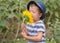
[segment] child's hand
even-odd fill
[[[26,25],[25,24],[21,24],[21,29],[23,33],[24,31],[27,35],[27,33]]]
[[[21,25],[21,29],[27,28],[26,27],[26,26],[23,22]]]
[[[25,31],[26,26],[24,26],[26,25],[22,23],[21,26],[21,30],[24,31]]]
[[[22,31],[24,32],[21,32],[21,35],[25,38],[27,36],[26,32]]]

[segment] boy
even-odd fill
[[[45,34],[45,26],[43,20],[45,18],[45,14],[46,8],[43,2],[40,2],[30,1],[27,6],[27,8],[32,15],[33,17],[34,23],[32,24],[25,24],[27,25],[23,24],[21,26],[22,30],[24,28],[26,28],[26,30],[23,30],[21,33],[21,34],[24,38],[28,40],[28,43],[46,43]]]

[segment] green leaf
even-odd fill
[[[55,16],[58,17],[59,17],[59,16],[58,12],[55,12]]]
[[[28,22],[29,22],[29,18],[26,16],[25,15],[23,19],[25,24]]]
[[[6,27],[6,20],[0,20],[0,26]]]
[[[14,14],[10,14],[8,17],[8,18],[12,18],[16,16]]]
[[[2,28],[0,26],[0,32],[2,32]]]

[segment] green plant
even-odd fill
[[[60,12],[59,13],[60,9],[59,6],[60,8],[60,0],[56,1],[58,0],[43,0],[44,4],[45,2],[46,8],[46,16],[47,14],[45,21],[45,22],[47,25],[47,30],[48,32],[47,39],[51,40],[48,42],[52,42],[51,41],[53,42],[52,43],[59,43],[60,43],[60,41],[58,40],[60,40],[59,36],[60,38],[60,32],[59,34],[60,28],[59,30],[60,26],[59,27],[60,23],[60,14],[59,16]],[[52,40],[52,38],[56,41],[54,42],[53,41]]]
[[[7,43],[9,41],[9,43],[15,42],[15,41],[19,35],[20,36],[20,32],[19,31],[20,31],[20,24],[21,24],[22,20],[21,18],[22,17],[22,13],[21,12],[22,10],[26,9],[26,5],[25,4],[27,3],[25,1],[22,1],[22,0],[0,0],[0,33],[2,33],[3,34],[3,37],[2,38],[1,41],[0,41],[1,43],[4,43],[4,42]],[[13,40],[13,41],[9,41],[9,40]],[[8,40],[8,39],[10,39]],[[13,35],[13,36],[12,36]],[[8,41],[7,40],[8,40]],[[7,41],[7,42],[6,41]]]
[[[15,40],[18,38],[22,38],[20,36],[20,26],[23,20],[22,19],[23,15],[22,17],[22,11],[25,10],[26,10],[27,1],[28,2],[31,0],[23,0],[25,1],[21,0],[0,0],[0,43],[9,43],[7,42],[12,43],[16,43],[14,42],[19,43]],[[59,34],[60,30],[60,14],[59,16],[60,12],[60,7],[59,9],[60,5],[60,0],[40,0],[43,1],[45,3],[46,7],[46,19],[45,17],[44,21],[46,25],[47,31],[46,38],[47,36],[47,43],[60,43],[60,40],[59,42],[60,38],[60,32]],[[33,0],[36,1],[41,1],[39,0]]]

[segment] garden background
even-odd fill
[[[27,3],[31,0],[0,0],[0,43],[26,43],[27,41],[23,38],[22,37],[20,34],[21,31],[20,26],[22,22],[22,11],[26,10]],[[60,0],[33,0],[36,1],[43,1],[45,3],[46,7],[46,18],[44,20],[46,27],[46,43],[60,43]]]

